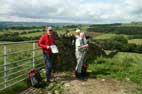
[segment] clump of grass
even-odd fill
[[[91,60],[93,61],[88,63],[90,63],[89,65],[89,69],[87,69],[93,73],[91,74],[98,76],[96,77],[108,76],[119,79],[120,80],[126,80],[124,79],[132,81],[136,83],[142,83],[142,78],[141,80],[142,74],[142,65],[141,60],[142,62],[141,56],[140,54],[124,53],[119,53],[119,54],[112,58],[98,57],[94,60]]]
[[[0,92],[0,94],[16,94],[21,91],[22,91],[27,88],[27,86],[26,81],[23,81],[15,85],[4,90]]]
[[[136,88],[136,94],[141,94],[142,93],[142,89],[141,85],[138,85]]]
[[[54,83],[50,83],[47,87],[43,88],[40,88],[40,91],[39,89],[37,93],[42,94],[62,94],[64,90],[64,84],[60,82],[52,82]]]

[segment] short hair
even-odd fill
[[[47,29],[48,30],[52,30],[53,29],[50,25]]]

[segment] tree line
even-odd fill
[[[87,29],[87,31],[91,31],[105,33],[109,33],[122,34],[134,35],[138,34],[142,34],[142,27],[138,26],[140,27],[132,26],[116,26],[112,25],[113,26],[109,25],[104,26],[106,25],[94,26],[95,25],[91,26]]]
[[[40,36],[32,37],[19,36],[19,33],[15,32],[16,33],[7,33],[0,35],[0,41],[10,41],[14,42],[23,41],[34,40],[39,39]]]

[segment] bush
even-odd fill
[[[132,43],[128,44],[128,39],[126,37],[122,36],[118,36],[111,39],[109,39],[105,40],[107,39],[103,40],[95,40],[97,44],[103,45],[101,46],[106,50],[116,50],[124,52],[131,52],[142,53],[142,45],[137,45]]]

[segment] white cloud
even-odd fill
[[[12,21],[38,21],[57,22],[76,22],[95,23],[104,23],[121,22],[138,21],[142,21],[142,5],[141,7],[142,1],[140,0],[114,0],[110,0],[106,2],[106,1],[91,0],[85,1],[87,0],[29,0],[31,1],[27,0],[0,0],[0,21],[5,21],[3,20]]]

